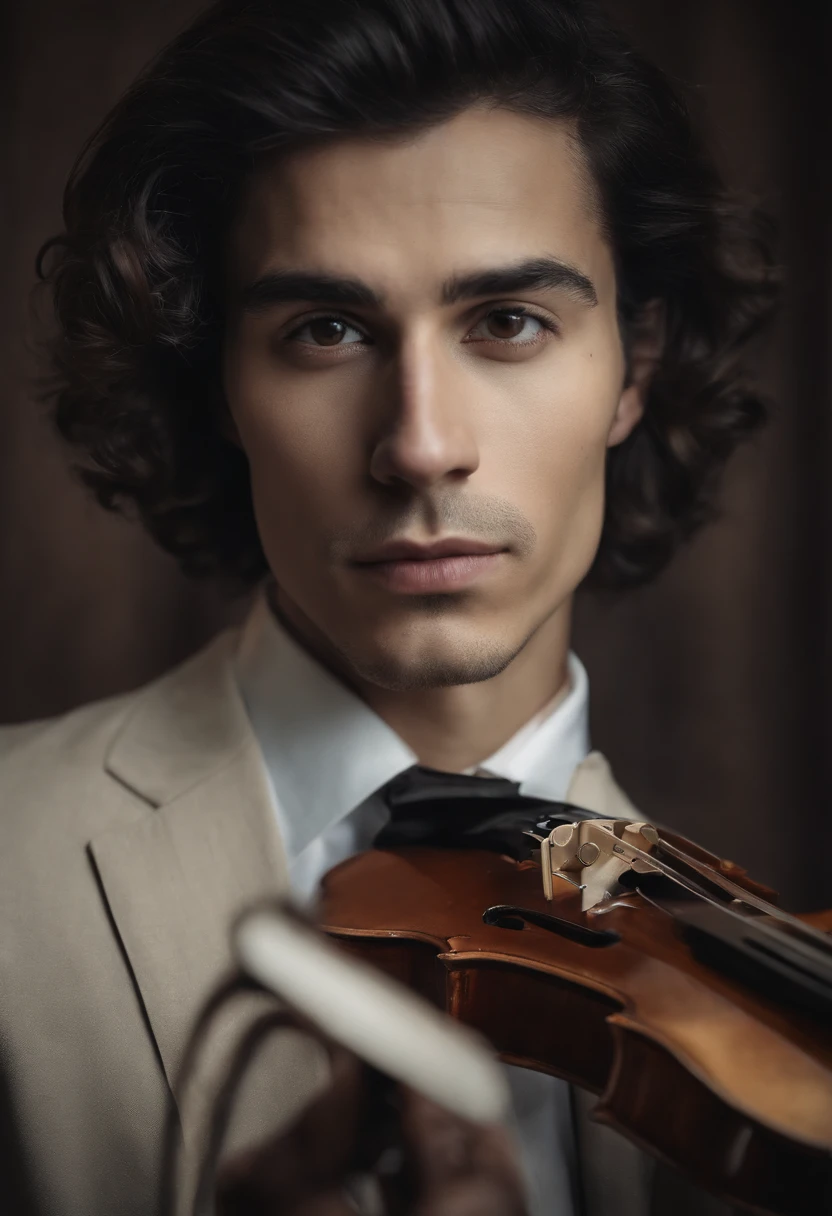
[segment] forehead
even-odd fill
[[[237,284],[276,268],[306,268],[361,276],[391,296],[427,291],[450,273],[546,253],[570,261],[595,282],[601,296],[615,290],[612,258],[603,234],[593,182],[570,125],[478,106],[416,136],[381,140],[355,138],[292,154],[263,164],[246,183],[231,236],[228,267]]]

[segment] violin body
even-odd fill
[[[593,1116],[675,1166],[711,1192],[751,1212],[795,1216],[832,1212],[832,1026],[822,1018],[784,1006],[696,959],[669,910],[637,891],[617,895],[583,912],[578,891],[567,883],[556,883],[553,901],[544,898],[539,865],[485,850],[405,847],[370,850],[335,867],[325,878],[319,918],[322,927],[351,952],[378,966],[486,1036],[504,1061],[554,1075],[600,1095]],[[732,868],[733,880],[756,892],[763,890]],[[504,907],[527,910],[529,916],[500,915]]]

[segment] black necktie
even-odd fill
[[[518,860],[526,858],[535,846],[527,832],[545,835],[557,825],[601,816],[568,803],[523,795],[519,784],[506,779],[443,772],[415,764],[382,788],[381,793],[390,811],[390,820],[375,839],[375,847],[390,848],[407,845],[455,848],[482,848],[507,854]]]

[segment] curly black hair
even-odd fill
[[[732,202],[702,146],[686,108],[662,73],[638,55],[592,4],[579,0],[428,0],[222,0],[164,49],[104,121],[82,152],[65,190],[63,234],[46,243],[38,258],[38,275],[51,285],[59,328],[50,349],[55,420],[62,435],[83,454],[78,467],[104,507],[135,511],[151,534],[190,573],[224,573],[247,585],[267,572],[252,507],[247,461],[222,427],[223,250],[242,184],[261,157],[355,135],[388,138],[424,130],[483,100],[523,113],[573,122],[598,189],[606,232],[616,259],[622,334],[625,338],[648,301],[663,302],[666,342],[642,420],[625,442],[608,452],[605,527],[588,583],[616,589],[648,581],[711,511],[718,474],[733,448],[765,418],[765,406],[742,377],[743,348],[769,316],[777,294],[770,225],[755,208]]]

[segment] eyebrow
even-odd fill
[[[453,275],[442,284],[440,302],[445,305],[489,295],[512,295],[525,291],[558,290],[588,307],[596,307],[599,299],[592,281],[578,269],[556,258],[547,256],[526,260],[506,266]],[[322,304],[376,308],[384,308],[386,296],[359,279],[305,271],[277,270],[266,273],[239,292],[239,306],[243,312],[256,313],[282,303],[304,301]]]

